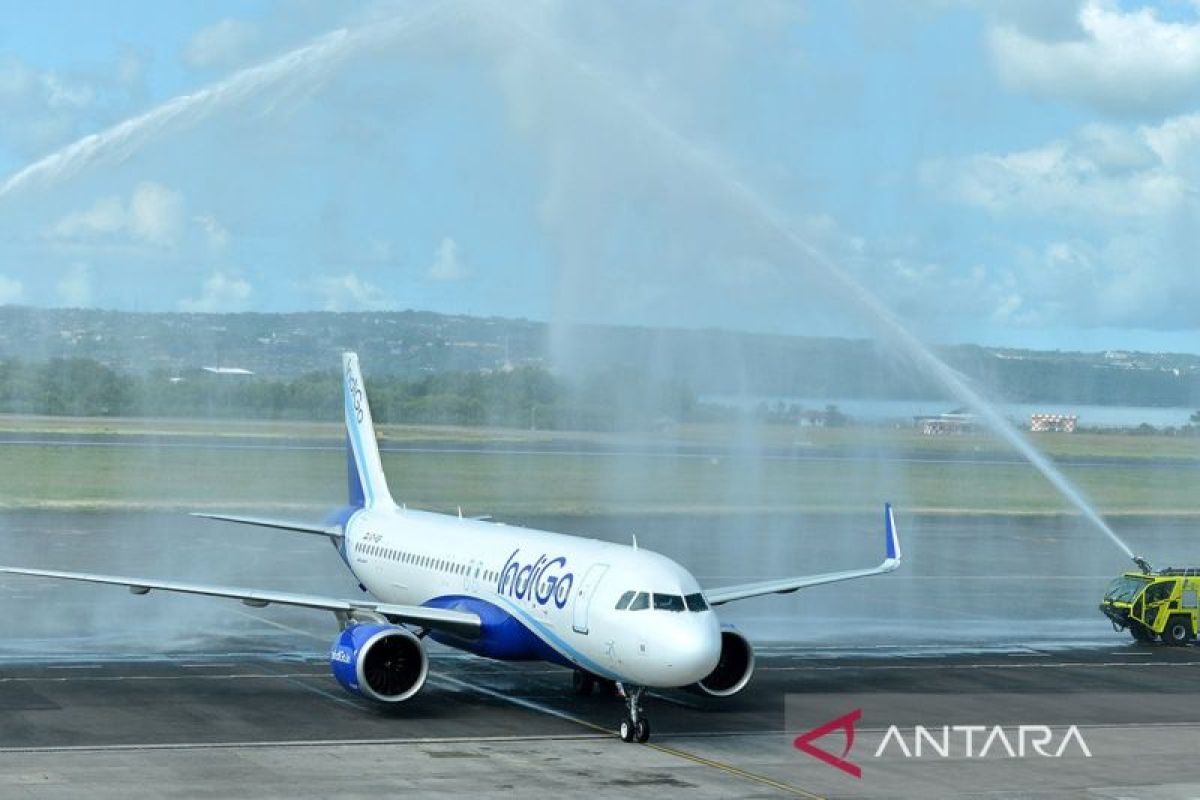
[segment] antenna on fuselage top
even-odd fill
[[[632,548],[636,551],[638,548],[638,543],[637,539],[636,534],[631,534],[632,540]]]

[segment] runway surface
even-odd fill
[[[1077,517],[916,516],[897,510],[905,561],[902,569],[883,578],[730,604],[721,609],[721,620],[737,625],[755,641],[840,646],[852,643],[971,645],[998,641],[1087,646],[1113,635],[1096,608],[1109,580],[1132,566],[1115,548]],[[324,539],[192,518],[182,513],[11,511],[0,513],[0,564],[129,575],[351,597],[362,594],[340,560]],[[875,565],[883,556],[883,518],[879,515],[782,514],[553,516],[506,518],[505,522],[625,543],[635,534],[642,547],[664,553],[689,568],[704,587],[738,584],[760,579]],[[137,597],[119,589],[5,576],[0,577],[0,603],[21,613],[0,615],[0,636],[8,653],[103,652],[133,655],[183,649],[209,650],[212,636],[238,635],[263,625],[245,617],[245,607],[228,601],[160,594]],[[1123,518],[1117,531],[1156,563],[1182,565],[1199,556],[1194,519]],[[311,632],[327,630],[326,616],[303,610],[272,609],[268,619]],[[283,643],[288,647],[311,647],[303,641]]]
[[[919,517],[899,514],[907,561],[902,571],[866,582],[726,605],[721,618],[738,626],[757,644],[760,668],[747,691],[724,701],[673,691],[649,699],[655,736],[649,746],[623,745],[611,734],[622,705],[613,697],[574,698],[566,671],[551,666],[496,664],[434,646],[430,683],[414,700],[385,712],[343,693],[329,676],[324,654],[336,633],[332,615],[295,609],[248,609],[237,603],[4,576],[0,588],[0,798],[153,797],[347,797],[548,794],[558,797],[1030,797],[1163,798],[1200,796],[1196,756],[1200,735],[1200,648],[1139,647],[1113,631],[1095,608],[1108,580],[1128,565],[1080,521],[1067,517]],[[0,513],[0,563],[123,573],[352,596],[359,590],[324,540],[157,513]],[[527,518],[507,521],[619,541],[636,532],[641,542],[690,566],[704,586],[876,563],[882,554],[882,515],[674,515]],[[928,744],[919,758],[885,739],[892,724],[912,746],[918,723],[939,734],[943,725],[1004,725],[1015,749],[1020,725],[1050,725],[1055,744],[1075,724],[1091,755],[1072,745],[1061,757],[1009,756],[998,743],[982,758],[967,753],[953,732],[944,757]],[[796,736],[860,709],[847,759],[863,771],[858,779],[792,746]],[[1121,532],[1164,561],[1186,559],[1196,540],[1191,520],[1123,519]],[[847,739],[835,730],[816,744],[839,758]]]
[[[611,732],[621,705],[613,696],[572,697],[566,670],[534,665],[502,665],[437,650],[428,687],[413,700],[386,712],[340,692],[317,653],[283,659],[247,658],[222,651],[111,662],[89,657],[0,664],[0,795],[6,798],[251,796],[256,797],[502,796],[531,792],[558,797],[1077,797],[1172,798],[1200,794],[1195,762],[1200,716],[1193,685],[1200,674],[1200,650],[1135,646],[1116,640],[1110,646],[1080,650],[1000,646],[953,654],[894,647],[821,652],[781,645],[762,652],[757,676],[745,693],[720,701],[672,691],[648,700],[655,735],[649,746],[621,744]],[[967,724],[1076,726],[1092,757],[1073,746],[1062,758],[1010,758],[998,748],[986,758],[905,757],[897,747],[874,757],[886,726]],[[794,736],[855,708],[864,709],[849,759],[862,767],[862,778],[854,778],[794,748]],[[835,733],[819,744],[839,755],[845,740]],[[991,708],[965,720],[962,708]],[[905,698],[920,698],[919,708],[905,707]]]

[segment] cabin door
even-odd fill
[[[588,634],[588,614],[594,590],[608,569],[608,565],[602,564],[596,564],[589,568],[579,586],[575,590],[573,604],[573,630],[582,634]]]

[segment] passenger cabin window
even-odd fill
[[[643,592],[639,592],[635,596],[629,606],[629,610],[633,611],[646,609],[649,608],[649,597],[647,593]]]
[[[615,607],[616,610],[625,610],[629,605],[635,594],[635,591],[627,591],[619,599]]]
[[[654,593],[653,600],[654,609],[676,612],[682,612],[686,609],[683,597],[676,595]]]
[[[702,593],[696,593],[685,596],[684,600],[689,611],[694,612],[700,612],[708,610],[708,605]]]

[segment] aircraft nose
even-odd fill
[[[672,649],[671,668],[679,675],[680,685],[685,685],[697,682],[711,673],[719,660],[721,644],[720,629],[713,614],[705,614],[686,627],[685,632],[677,638]]]

